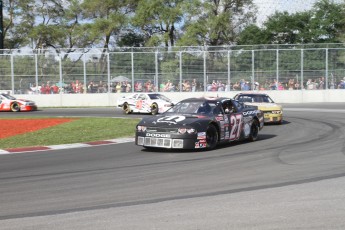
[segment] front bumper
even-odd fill
[[[36,105],[24,106],[25,105],[21,106],[20,111],[36,111],[38,108]]]
[[[135,140],[135,144],[140,146],[147,147],[159,148],[174,149],[189,149],[202,148],[206,148],[206,140],[199,140],[197,139],[195,134],[190,135],[172,135],[164,138],[165,134],[162,134],[162,137],[159,137],[160,134],[157,134],[157,136],[146,136],[145,133],[141,134],[136,133],[136,137]]]
[[[265,113],[264,116],[264,121],[265,123],[269,123],[282,122],[283,117],[282,114],[269,114]]]

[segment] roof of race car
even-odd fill
[[[181,102],[185,102],[192,101],[196,102],[200,101],[198,102],[207,101],[215,101],[220,102],[224,100],[231,100],[230,98],[222,97],[196,97],[194,98],[189,98],[182,100],[181,101]]]
[[[242,95],[245,96],[267,96],[269,95],[265,93],[261,93],[253,92],[251,93],[239,93],[235,95],[235,97],[238,96]]]

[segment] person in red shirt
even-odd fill
[[[45,87],[45,94],[50,94],[51,92],[51,88],[48,82]]]
[[[40,93],[42,94],[46,94],[46,87],[44,83],[42,83],[40,89]]]
[[[58,94],[59,92],[59,88],[58,85],[57,87],[55,83],[52,87],[52,90],[53,94]]]

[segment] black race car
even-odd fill
[[[181,101],[164,113],[159,115],[143,118],[136,127],[136,133],[135,144],[147,148],[161,148],[184,149],[214,149],[219,142],[228,142],[247,139],[251,141],[257,140],[259,130],[263,129],[264,121],[262,111],[258,110],[252,106],[247,106],[233,99],[227,98],[190,98]]]

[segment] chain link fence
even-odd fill
[[[50,50],[12,51],[3,51],[0,55],[0,91],[10,91],[13,94],[48,94],[71,93],[113,93],[158,92],[229,91],[264,90],[302,90],[343,89],[345,77],[345,49],[342,45],[328,44],[323,47],[282,45],[271,46],[215,47],[180,47],[169,50],[154,48],[129,48],[110,52],[97,49],[87,50],[83,49],[72,52],[62,50],[58,52]]]

